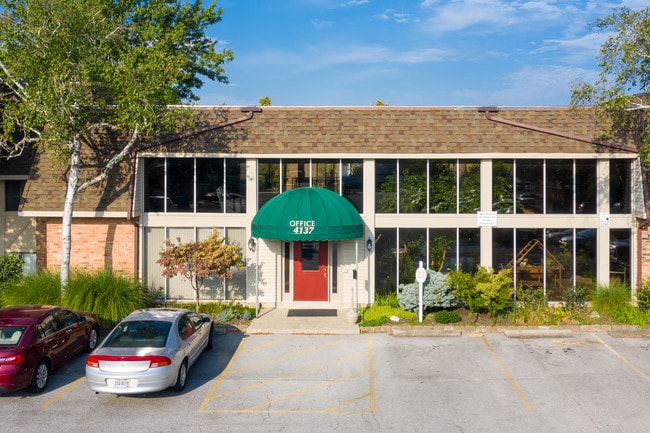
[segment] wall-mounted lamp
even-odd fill
[[[373,242],[372,238],[368,238],[366,242],[366,244],[368,252],[371,252],[373,247]]]
[[[255,252],[256,248],[256,243],[254,238],[252,236],[248,241],[248,248],[251,252]]]

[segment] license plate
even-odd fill
[[[130,384],[130,383],[129,379],[116,379],[112,380],[112,383],[109,382],[109,386],[113,385],[111,386],[114,388],[128,388]]]

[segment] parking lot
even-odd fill
[[[93,393],[86,387],[84,376],[84,354],[53,374],[45,393],[36,395],[23,391],[0,396],[3,431],[40,432],[88,431],[99,432],[281,432],[364,432],[387,431],[414,432],[645,432],[650,424],[647,397],[650,393],[650,338],[615,338],[603,332],[586,332],[567,338],[509,338],[500,333],[464,334],[459,337],[396,337],[385,334],[337,335],[255,335],[235,334],[215,335],[215,350],[203,353],[190,372],[186,389],[178,395],[170,391],[149,395],[121,396]]]

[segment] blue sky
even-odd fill
[[[218,6],[224,10],[222,20],[208,33],[234,52],[235,60],[224,65],[229,84],[207,82],[199,92],[201,105],[257,105],[260,97],[268,96],[274,106],[370,106],[378,100],[394,106],[564,106],[570,103],[570,85],[578,81],[593,81],[598,73],[596,54],[607,35],[589,32],[590,23],[621,5],[636,9],[648,6],[648,0],[403,0],[218,0]]]

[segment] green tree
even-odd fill
[[[189,281],[195,292],[196,311],[199,311],[200,290],[203,286],[205,278],[213,277],[222,278],[233,278],[233,268],[243,269],[243,262],[239,244],[227,244],[215,228],[212,232],[206,240],[182,243],[178,237],[176,245],[167,238],[165,245],[165,250],[161,252],[157,263],[162,266],[164,276],[170,278],[179,275]]]
[[[72,216],[76,197],[84,190],[105,180],[109,172],[132,151],[139,141],[179,129],[190,111],[179,106],[199,99],[193,92],[203,84],[202,78],[227,82],[222,65],[234,57],[230,50],[217,50],[215,40],[204,33],[209,27],[221,20],[222,10],[216,8],[216,1],[204,8],[202,0],[185,1],[179,0],[34,0],[24,1],[0,0],[0,89],[0,105],[4,108],[0,128],[0,144],[10,156],[20,154],[26,146],[40,146],[42,150],[54,152],[60,165],[66,168],[67,187],[63,212],[62,234],[61,281],[64,290],[69,278]],[[84,146],[101,134],[118,137],[105,163],[85,159]],[[81,166],[98,168],[86,179],[78,178]]]
[[[597,80],[593,83],[579,83],[572,88],[572,106],[593,106],[598,108],[612,120],[613,129],[611,133],[617,138],[629,140],[638,144],[641,157],[646,164],[650,166],[650,117],[649,93],[650,81],[650,8],[633,11],[626,7],[616,8],[612,14],[595,21],[592,30],[611,34],[599,49],[598,62],[600,70]]]
[[[262,106],[270,106],[272,105],[271,100],[269,96],[263,96],[265,97],[260,97],[258,100],[259,105]]]

